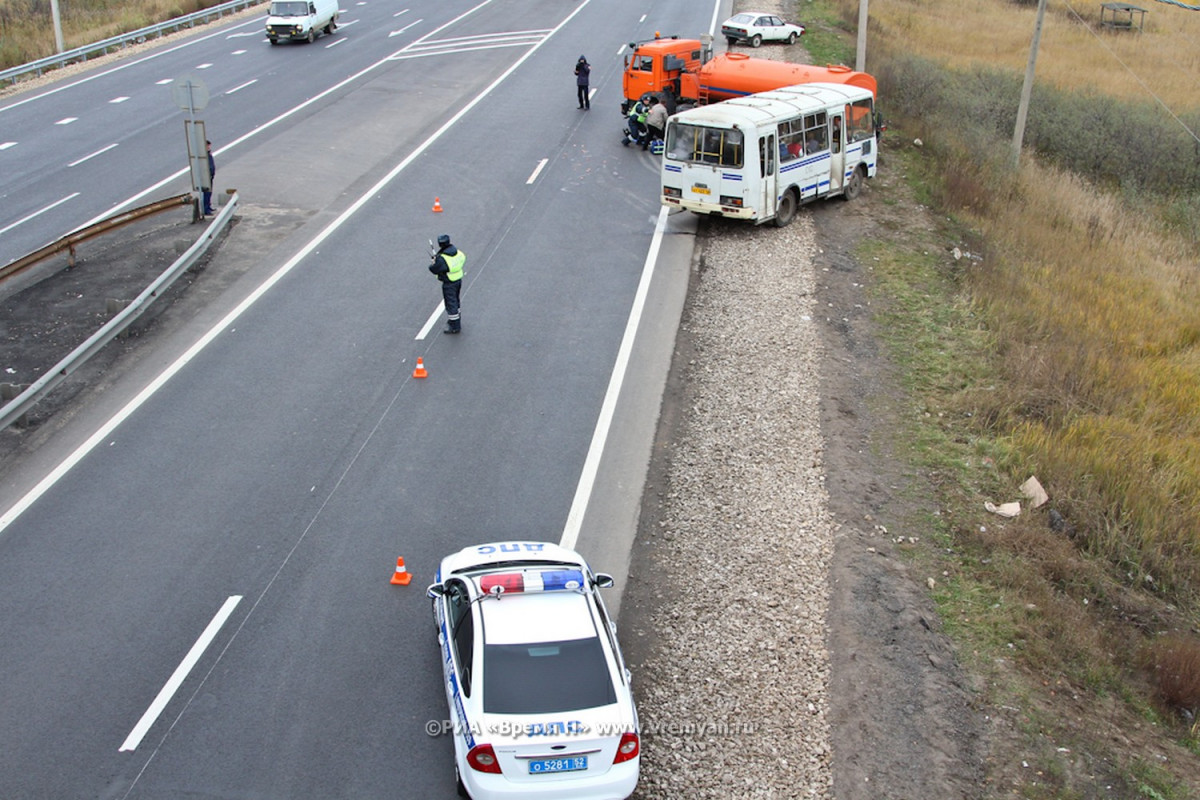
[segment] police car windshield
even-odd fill
[[[483,703],[485,713],[516,714],[531,714],[564,712],[609,705],[617,701],[602,645],[598,636],[575,640],[526,644],[484,645],[484,669]]]

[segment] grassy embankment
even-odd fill
[[[218,5],[225,0],[60,0],[59,7],[65,48],[68,50]],[[49,0],[0,0],[0,71],[55,54],[56,48]]]
[[[1016,709],[1010,743],[997,745],[989,764],[989,796],[1181,798],[1200,797],[1200,352],[1200,104],[1196,99],[1200,13],[1149,2],[1145,34],[1101,32],[1097,4],[1051,1],[1045,22],[1021,168],[1011,168],[1011,141],[1037,3],[1006,0],[872,1],[867,70],[879,77],[881,106],[889,122],[881,169],[902,171],[921,202],[937,209],[944,224],[935,247],[906,247],[883,241],[863,242],[860,253],[873,268],[881,324],[905,377],[911,415],[896,444],[932,481],[942,513],[905,524],[935,537],[938,548],[913,548],[912,557],[939,580],[933,594],[964,661],[979,676],[986,707]],[[796,2],[814,61],[853,63],[858,0]],[[1035,474],[1051,495],[1050,503],[1008,522],[983,511],[983,503],[1022,499],[1017,487]],[[957,244],[974,255],[955,262],[948,251]]]

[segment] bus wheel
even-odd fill
[[[797,209],[797,202],[795,192],[790,190],[783,195],[778,204],[774,221],[774,225],[779,228],[785,227],[792,222],[796,215]]]
[[[851,201],[857,198],[861,193],[863,186],[863,173],[861,168],[856,168],[853,174],[847,181],[845,185],[843,194],[846,201]]]

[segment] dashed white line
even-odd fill
[[[75,117],[68,117],[58,121],[53,124],[60,125],[67,125],[73,123],[79,119]]]
[[[111,104],[119,104],[131,99],[127,96],[121,96],[113,98],[108,102]]]
[[[118,146],[118,143],[113,143],[106,146],[101,149],[67,164],[68,167],[73,167],[101,154]]]
[[[389,38],[402,34],[414,26],[422,22],[422,19],[419,19],[398,30],[392,32],[388,34]]]
[[[533,184],[540,173],[548,162],[548,159],[544,158],[539,162],[526,182],[527,185]]]
[[[120,747],[119,751],[131,751],[136,749],[145,735],[171,699],[177,690],[242,598],[242,596],[230,596],[223,605],[192,647]]]
[[[12,147],[17,145],[19,143],[13,141],[6,142],[0,143],[0,150],[5,150]]]
[[[256,83],[258,79],[254,79],[230,89],[225,92],[226,95],[229,95],[241,90],[242,89],[250,86]]]

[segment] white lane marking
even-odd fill
[[[240,49],[231,52],[231,55],[238,56],[238,55],[242,55],[248,52],[248,51],[244,49]]]
[[[175,80],[170,78],[167,78],[156,81],[156,85],[165,85],[172,84]]]
[[[14,228],[72,199],[81,193],[75,192],[41,209],[30,214],[3,228],[0,228],[0,235],[1,235]]]
[[[409,12],[410,9],[404,9],[396,13],[392,16],[394,17],[398,17]]]
[[[402,28],[395,31],[393,31],[388,34],[388,39],[402,34],[414,26],[422,22],[422,18],[417,20]]]
[[[77,81],[60,84],[42,93],[23,98],[6,106],[0,106],[0,113],[100,78],[162,56],[226,34],[223,31],[187,40],[182,44],[152,53],[142,58],[121,63],[117,66],[100,72],[91,73]],[[266,16],[262,16],[238,24],[235,28],[253,24],[261,25]],[[175,79],[165,79],[162,83],[172,83]]]
[[[73,123],[79,119],[76,117],[68,117],[60,120],[53,124],[60,125],[67,125]]]
[[[210,68],[214,65],[211,63],[202,63],[204,64],[196,65],[195,69],[201,70]]]
[[[598,419],[577,488],[559,544],[569,549],[575,549],[586,509],[591,496],[623,381],[629,365],[633,345],[644,308],[666,225],[669,209],[664,205],[660,210],[652,241],[645,260],[642,274]]]
[[[261,31],[250,31],[246,32],[240,32],[228,35],[226,38],[228,39],[237,38],[252,37],[256,37],[261,35]],[[246,52],[244,51],[237,51],[240,52]]]
[[[23,496],[0,516],[0,534],[51,488],[92,450],[216,338],[331,235],[476,106],[535,54],[550,36],[548,36],[519,58],[480,93],[455,114],[269,277],[199,339]],[[384,59],[312,98],[283,115],[245,134],[216,153],[223,152],[385,63]],[[91,224],[128,205],[187,172],[183,169],[81,227]],[[427,35],[433,35],[493,1],[485,0]],[[582,0],[579,6],[552,31],[551,35],[569,23],[592,0]]]
[[[431,315],[415,337],[415,340],[424,340],[439,319],[443,311],[444,307],[442,303],[438,303]]]
[[[533,184],[540,173],[548,163],[548,159],[544,158],[539,161],[539,162],[526,182],[527,185]]]
[[[243,596],[230,596],[197,640],[120,747],[118,752],[131,751],[136,749],[145,735],[161,713],[240,601]]]
[[[112,99],[108,102],[111,104],[119,104],[131,99],[127,96],[121,96]]]
[[[339,38],[326,45],[325,46],[325,50],[342,44],[348,40],[344,38]]]
[[[5,150],[9,148],[17,145],[18,142],[10,141],[6,142],[0,143],[0,150]]]
[[[230,89],[225,92],[226,95],[230,95],[254,84],[257,83],[258,79],[254,79]]]
[[[118,143],[112,143],[99,150],[67,164],[68,167],[74,167],[91,159],[118,146]]]

